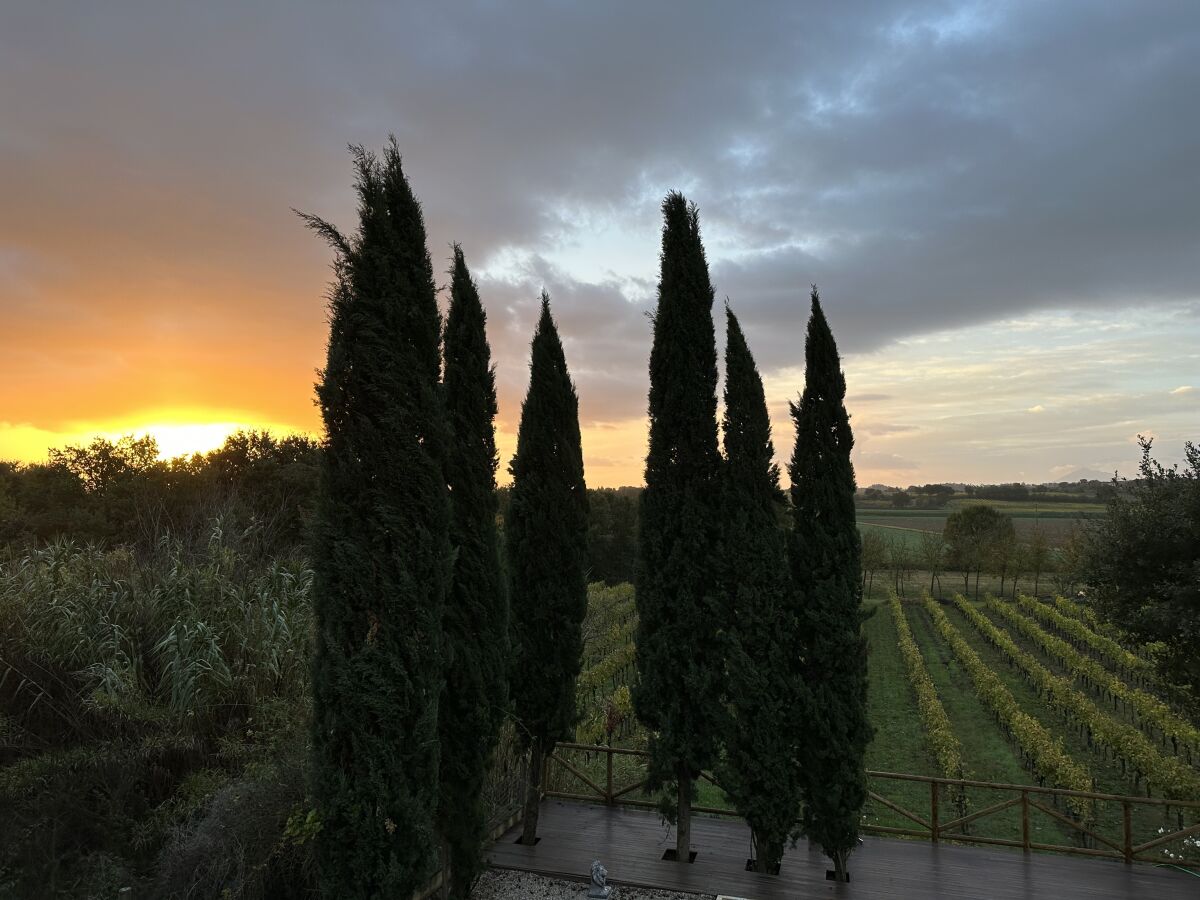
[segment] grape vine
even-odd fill
[[[1139,677],[1147,677],[1154,668],[1150,662],[1134,654],[1110,638],[1094,631],[1078,618],[1065,615],[1057,609],[1027,596],[1020,596],[1017,601],[1022,609],[1078,643],[1090,649],[1120,668]]]
[[[926,595],[924,605],[938,633],[947,643],[972,680],[977,696],[993,713],[1015,741],[1041,780],[1048,780],[1060,788],[1082,791],[1092,791],[1092,782],[1088,770],[1075,761],[1065,750],[1061,739],[1056,739],[1035,719],[1024,712],[1003,682],[980,658],[955,628],[937,602]],[[1084,820],[1091,821],[1095,814],[1094,803],[1084,798],[1068,797],[1066,801],[1069,809]]]
[[[1135,713],[1135,719],[1143,730],[1158,731],[1164,743],[1170,738],[1174,752],[1178,755],[1180,743],[1187,751],[1190,759],[1194,750],[1200,748],[1200,731],[1174,713],[1166,703],[1151,694],[1125,683],[1093,658],[1079,651],[1069,642],[1050,634],[1009,603],[996,605],[998,613],[1051,657],[1056,658],[1072,675],[1109,698],[1115,704],[1119,701]]]
[[[904,660],[910,683],[917,698],[918,708],[925,734],[943,777],[954,779],[966,779],[961,744],[955,734],[929,674],[920,650],[917,645],[899,599],[893,591],[889,600],[889,608],[896,627],[899,647]],[[960,816],[966,815],[967,804],[965,790],[959,787],[952,798]]]

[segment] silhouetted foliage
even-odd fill
[[[253,531],[256,544],[265,555],[286,555],[306,542],[316,490],[320,450],[318,443],[304,434],[277,436],[263,430],[231,434],[219,449],[166,461],[157,459],[158,447],[152,438],[123,437],[116,441],[98,437],[87,445],[51,449],[47,464],[0,463],[0,541],[30,546],[59,537],[85,542],[130,545],[148,551],[167,530],[186,545],[204,544],[212,520],[219,516],[228,528]]]
[[[359,233],[349,240],[319,218],[306,219],[337,251],[327,363],[317,392],[327,433],[313,551],[316,648],[313,664],[313,777],[320,827],[317,846],[322,891],[333,898],[408,897],[425,883],[439,863],[434,825],[439,785],[438,702],[442,690],[441,619],[452,559],[449,542],[449,503],[442,468],[445,445],[445,416],[439,391],[441,325],[421,209],[402,170],[394,139],[380,158],[354,147],[359,205]]]
[[[626,487],[617,489],[603,488],[589,490],[588,560],[588,582],[599,581],[611,585],[634,582],[637,555],[637,526],[640,489]]]
[[[798,760],[806,688],[796,652],[799,640],[793,592],[789,592],[785,536],[777,512],[783,503],[762,382],[735,315],[727,308],[727,327],[722,496],[723,531],[721,583],[729,603],[729,642],[726,667],[729,720],[720,780],[736,808],[751,827],[757,871],[772,872],[779,866],[786,843],[799,823],[801,803],[801,777]]]
[[[488,761],[495,745],[506,705],[508,650],[508,597],[499,557],[495,479],[497,464],[494,424],[497,409],[494,374],[486,331],[486,316],[460,247],[454,246],[450,303],[444,336],[444,393],[451,438],[445,457],[445,473],[451,501],[451,542],[456,552],[452,585],[446,600],[443,628],[446,651],[444,688],[440,704],[441,780],[439,827],[450,848],[450,896],[464,898],[482,867],[482,846],[487,825],[482,792]]]
[[[588,498],[584,477],[577,399],[547,297],[543,292],[540,319],[532,342],[529,389],[522,407],[516,450],[510,469],[513,479],[505,527],[510,586],[513,657],[510,686],[519,735],[530,756],[523,839],[530,844],[536,835],[541,766],[557,740],[571,739],[576,717],[576,684],[582,647],[581,628],[587,605],[586,567]]]
[[[722,733],[723,655],[721,637],[727,605],[717,586],[715,562],[720,526],[718,490],[721,461],[717,445],[716,404],[716,353],[712,311],[713,295],[695,207],[674,191],[664,199],[660,280],[650,361],[649,438],[644,489],[641,497],[637,583],[638,624],[636,638],[639,678],[633,697],[636,714],[650,730],[648,784],[651,790],[668,787],[665,814],[676,818],[678,858],[687,858],[690,836],[690,809],[694,777],[717,761],[719,737]],[[671,786],[677,791],[677,811],[670,808]]]
[[[1099,520],[1086,532],[1080,570],[1103,613],[1139,641],[1161,643],[1159,666],[1166,681],[1180,686],[1190,693],[1189,704],[1195,710],[1200,698],[1200,553],[1200,447],[1190,442],[1185,444],[1185,467],[1164,467],[1151,456],[1152,440],[1141,439],[1140,479],[1131,483],[1122,479],[1108,504],[1108,517]]]
[[[792,578],[800,597],[800,647],[811,700],[806,711],[800,755],[804,781],[804,832],[832,858],[839,881],[845,878],[847,858],[857,842],[861,810],[867,795],[864,756],[873,731],[867,720],[867,645],[861,633],[861,543],[854,511],[855,482],[851,456],[853,437],[844,403],[846,388],[837,349],[814,286],[805,350],[805,387],[799,403],[791,406],[797,436],[789,468],[794,521],[789,548]]]

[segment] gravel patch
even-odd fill
[[[586,883],[560,880],[518,870],[489,869],[479,878],[471,895],[473,900],[585,900],[588,888]],[[714,896],[614,885],[609,900],[714,900]]]

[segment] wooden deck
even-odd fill
[[[750,851],[749,829],[739,820],[697,817],[693,819],[693,848],[699,855],[690,866],[660,860],[665,849],[674,846],[674,832],[653,813],[602,805],[548,800],[543,803],[539,825],[540,843],[530,848],[516,843],[520,825],[502,835],[488,853],[490,865],[585,881],[594,858],[608,867],[610,883],[733,896],[750,900],[781,900],[802,897],[889,898],[1008,900],[1042,898],[1057,900],[1195,900],[1200,897],[1200,879],[1178,870],[1100,860],[871,837],[850,858],[851,883],[838,885],[825,879],[828,859],[803,843],[786,852],[780,876],[772,877],[743,870]]]

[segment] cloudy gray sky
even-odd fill
[[[348,141],[378,146],[394,131],[426,213],[434,262],[444,270],[451,240],[461,240],[484,293],[499,370],[502,448],[512,447],[538,290],[550,290],[581,397],[589,481],[608,485],[640,481],[648,347],[662,194],[677,187],[698,204],[717,296],[731,298],[765,374],[781,450],[790,443],[785,402],[799,390],[808,283],[818,282],[844,355],[858,440],[859,481],[1035,480],[1132,466],[1136,433],[1154,434],[1168,459],[1200,431],[1200,3],[1143,1],[1126,3],[352,3],[24,3],[0,10],[0,456],[40,457],[46,446],[93,432],[151,428],[183,448],[249,423],[316,430],[311,384],[323,351],[328,251],[294,220],[293,206],[353,225]]]

